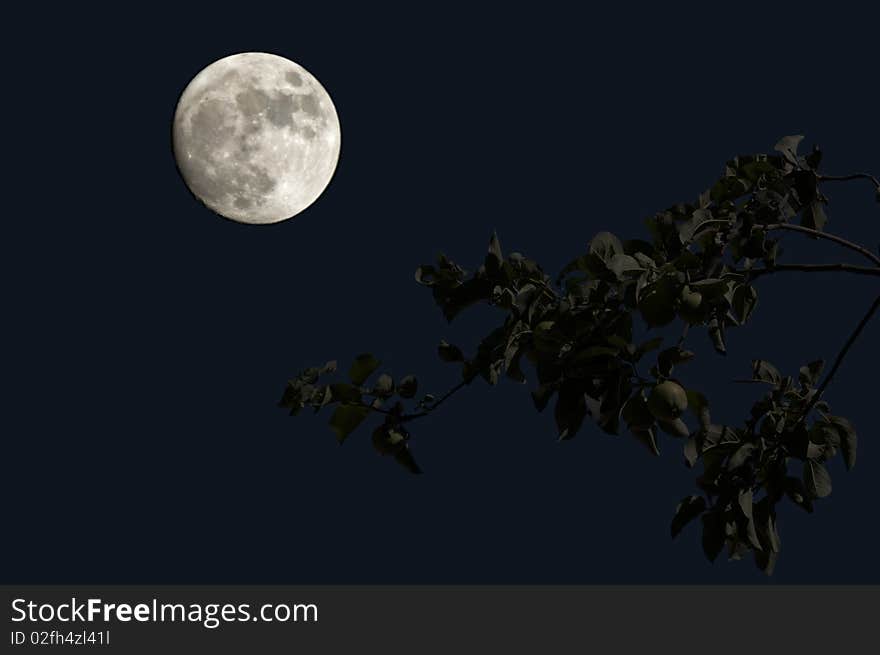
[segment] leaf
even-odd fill
[[[394,385],[393,378],[387,374],[383,374],[379,376],[373,389],[372,394],[381,398],[386,398],[392,395],[394,391]]]
[[[757,289],[750,285],[739,285],[734,289],[732,303],[732,309],[734,316],[740,324],[746,323],[757,305],[758,299]]]
[[[646,447],[654,456],[659,456],[660,452],[656,440],[655,431],[653,427],[647,428],[631,428],[630,430],[635,438]]]
[[[815,171],[819,168],[819,165],[822,159],[823,154],[820,148],[814,145],[814,146],[810,154],[805,157],[806,162],[809,167]]]
[[[707,278],[688,285],[692,291],[698,292],[706,299],[716,299],[725,295],[729,289],[729,281],[716,278]]]
[[[784,489],[786,494],[795,504],[803,509],[808,513],[813,513],[813,507],[812,501],[801,479],[791,476],[787,476],[783,483]]]
[[[701,517],[703,526],[702,541],[702,545],[704,553],[710,562],[714,562],[724,545],[725,541],[725,537],[724,526],[716,512],[706,512]]]
[[[538,412],[542,412],[546,407],[550,399],[555,392],[555,389],[549,385],[542,385],[530,392],[535,406]]]
[[[616,276],[620,280],[624,280],[628,276],[636,275],[640,273],[644,270],[639,263],[634,257],[624,254],[616,254],[611,257],[608,267]]]
[[[376,369],[380,365],[380,361],[371,354],[366,353],[357,356],[349,371],[349,377],[353,384],[358,385],[363,384],[366,380]]]
[[[701,515],[706,508],[706,504],[705,499],[701,496],[692,495],[683,499],[678,505],[671,523],[671,537],[674,539],[689,522]]]
[[[696,440],[692,435],[686,440],[683,448],[683,452],[686,464],[689,468],[693,468],[697,463],[699,455]]]
[[[791,159],[792,163],[797,163],[796,159],[798,146],[805,137],[802,135],[783,136],[775,145],[773,149],[777,151],[794,158],[795,159]]]
[[[412,375],[408,375],[401,379],[398,385],[398,393],[403,398],[412,398],[416,395],[418,388],[418,382],[416,377]]]
[[[346,383],[336,383],[329,386],[333,400],[340,402],[353,403],[360,403],[362,398],[360,388],[356,386]]]
[[[828,496],[832,490],[830,474],[822,464],[812,459],[807,459],[804,465],[803,475],[803,479],[806,490],[813,498],[823,498]]]
[[[624,249],[622,244],[618,237],[608,231],[603,231],[594,236],[589,245],[589,252],[596,255],[608,264],[614,255],[624,254]]]
[[[487,272],[494,273],[500,270],[503,262],[503,256],[497,234],[493,232],[493,234],[489,241],[488,250],[485,260],[485,265]]]
[[[574,384],[566,384],[561,387],[555,410],[555,417],[560,441],[572,438],[579,430],[586,415],[587,410],[584,395],[579,386]]]
[[[624,404],[621,410],[621,417],[629,429],[633,430],[650,428],[654,424],[655,420],[647,405],[647,401],[641,393],[637,393],[629,398]]]
[[[341,405],[335,410],[330,419],[329,424],[336,435],[337,439],[340,443],[344,442],[348,435],[352,432],[360,425],[370,412],[370,408],[359,405]]]
[[[753,506],[753,520],[757,536],[759,540],[759,547],[764,550],[768,550],[777,554],[780,549],[780,541],[776,527],[774,506],[769,496],[766,496]]]
[[[782,379],[781,375],[776,367],[765,360],[753,360],[752,363],[753,375],[752,379],[770,383],[778,387]]]
[[[800,367],[799,372],[799,380],[802,385],[806,387],[814,387],[818,381],[824,366],[824,360],[817,360],[809,363],[805,366]]]
[[[844,457],[844,460],[847,470],[851,470],[855,466],[856,460],[858,438],[854,426],[846,418],[835,416],[830,416],[829,419],[836,430],[840,438],[840,447]]]
[[[753,550],[754,554],[756,566],[768,576],[772,575],[775,569],[775,565],[778,558],[778,553],[771,551]]]
[[[742,466],[750,457],[756,448],[756,444],[748,442],[743,444],[733,453],[728,461],[727,468],[729,470],[734,470]]]
[[[659,425],[663,431],[672,436],[683,438],[690,436],[690,431],[685,422],[681,418],[677,418],[672,421],[657,420]]]
[[[807,228],[819,231],[822,231],[828,220],[821,202],[818,200],[813,200],[809,205],[805,206],[802,215],[801,225]]]
[[[456,346],[449,344],[443,339],[438,346],[438,354],[441,360],[445,362],[460,362],[464,361],[464,356],[461,350]]]
[[[677,346],[673,346],[660,352],[658,356],[658,370],[663,376],[667,377],[671,376],[674,366],[678,364],[687,362],[694,358],[695,354],[691,351],[683,349]]]
[[[752,519],[753,501],[753,491],[750,489],[743,489],[739,491],[738,500],[738,505],[744,517],[751,520]]]
[[[688,403],[687,409],[699,420],[702,431],[708,430],[711,423],[711,419],[709,409],[709,402],[705,395],[698,391],[690,389],[685,391]]]
[[[722,355],[726,355],[726,346],[723,326],[719,323],[717,319],[713,319],[709,324],[708,329],[708,334],[716,352]]]
[[[394,459],[402,466],[412,474],[421,474],[422,471],[416,462],[408,446],[406,446],[394,453]]]

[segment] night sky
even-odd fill
[[[432,417],[412,424],[414,452],[426,474],[416,477],[374,452],[365,427],[339,448],[323,414],[291,418],[275,406],[286,381],[304,367],[372,351],[396,377],[415,372],[424,391],[442,392],[458,380],[458,370],[437,360],[436,345],[442,337],[470,350],[503,316],[483,306],[449,325],[412,273],[441,251],[471,269],[481,262],[493,229],[506,252],[522,251],[554,274],[603,229],[627,238],[645,238],[644,218],[679,201],[691,201],[718,177],[728,157],[770,150],[781,135],[802,134],[825,150],[825,172],[880,172],[876,23],[869,15],[792,7],[790,13],[736,3],[691,11],[628,7],[574,14],[541,2],[521,11],[452,6],[352,9],[328,3],[324,14],[304,12],[295,3],[177,4],[173,8],[41,10],[40,16],[9,9],[7,46],[22,42],[6,68],[7,146],[4,275],[3,581],[102,583],[767,583],[752,562],[705,561],[696,524],[671,542],[668,525],[678,500],[694,492],[696,473],[682,465],[681,442],[664,435],[656,459],[629,435],[607,436],[590,423],[574,440],[557,444],[552,412],[536,413],[526,388],[508,380],[493,388],[478,380]],[[286,56],[312,71],[334,99],[342,127],[342,151],[336,175],[318,202],[293,220],[270,226],[246,226],[220,218],[196,202],[179,177],[170,147],[171,120],[179,93],[200,69],[224,55],[261,50]],[[787,503],[780,506],[781,555],[772,583],[880,583],[877,400],[879,323],[868,327],[826,396],[835,413],[851,418],[860,435],[858,465],[848,474],[839,458],[830,465],[835,490],[810,516]],[[709,396],[716,422],[742,423],[758,389],[729,382],[749,375],[751,358],[769,359],[788,375],[812,358],[833,358],[878,291],[876,277],[793,274],[761,279],[758,310],[748,328],[729,332],[727,359],[717,356],[699,329],[688,342],[699,358],[676,372]],[[829,229],[876,248],[880,211],[867,182],[830,187]],[[792,235],[785,236],[786,262],[859,261],[833,246]]]

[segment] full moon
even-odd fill
[[[254,224],[274,223],[293,217],[314,203],[328,185],[337,165],[341,140],[339,120],[329,94],[313,75],[297,64],[277,55],[253,52],[232,55],[212,63],[196,75],[180,96],[173,121],[173,146],[175,158],[185,183],[197,198],[216,213],[239,222]]]

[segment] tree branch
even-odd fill
[[[737,271],[737,273],[745,275],[753,279],[765,275],[780,272],[789,272],[793,271],[813,273],[816,272],[845,272],[864,275],[875,276],[880,276],[880,267],[868,267],[845,264],[791,264],[787,265],[778,265],[771,267]]]
[[[849,181],[859,179],[866,179],[872,181],[875,187],[880,188],[880,180],[874,176],[866,173],[859,173],[845,176],[830,176],[822,175],[817,177],[820,182],[829,181]]]
[[[428,409],[414,414],[404,415],[401,417],[401,421],[408,421],[423,417],[428,415],[435,410],[446,400],[468,384],[466,381],[461,381],[442,396]]]
[[[820,399],[824,392],[831,382],[834,376],[841,365],[843,360],[852,346],[871,319],[880,307],[880,295],[874,301],[870,308],[848,339],[836,359],[833,366],[813,396],[804,410],[798,422],[799,423],[805,418]]]
[[[868,258],[876,265],[880,267],[880,258],[869,250],[855,243],[833,234],[816,230],[795,224],[785,223],[766,225],[766,230],[786,230],[800,232],[818,238],[832,241],[857,252]]]

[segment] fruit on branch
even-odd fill
[[[654,387],[648,399],[648,409],[657,419],[669,423],[675,422],[688,406],[686,391],[678,383],[671,381],[664,381]]]
[[[680,317],[686,322],[690,324],[697,324],[702,323],[705,319],[705,310],[702,293],[692,290],[689,286],[685,286],[681,293],[678,311]]]

